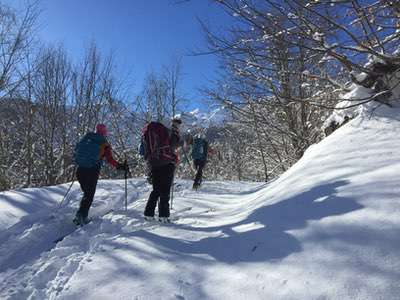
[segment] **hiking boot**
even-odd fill
[[[155,221],[155,217],[153,216],[144,216],[144,219],[147,221]]]
[[[159,222],[162,223],[171,223],[171,220],[167,217],[159,217]]]
[[[73,219],[73,223],[78,226],[82,226],[89,223],[90,221],[90,220],[87,216],[85,217],[79,212],[77,212],[75,218]]]

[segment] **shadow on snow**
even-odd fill
[[[219,237],[208,237],[198,241],[183,241],[168,237],[160,236],[144,230],[136,231],[131,235],[145,238],[173,253],[178,252],[189,254],[201,254],[208,255],[217,260],[229,264],[243,262],[251,262],[281,259],[293,253],[302,251],[301,243],[291,234],[286,231],[305,228],[308,220],[318,220],[326,217],[345,214],[364,207],[352,199],[338,196],[337,189],[342,186],[347,185],[348,181],[341,180],[332,183],[320,185],[302,193],[274,204],[261,207],[257,209],[245,219],[239,222],[222,226],[207,228],[195,228],[177,224],[180,227],[191,231],[208,232],[222,231]],[[237,226],[256,223],[264,225],[258,228],[244,232],[238,232],[234,230]]]

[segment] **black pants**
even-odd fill
[[[174,175],[175,165],[170,164],[152,169],[152,180],[153,190],[150,195],[144,212],[144,216],[154,216],[158,200],[159,200],[159,208],[158,206],[159,217],[169,217],[170,215],[169,203],[170,195],[170,191]]]
[[[202,183],[203,170],[205,166],[206,162],[205,160],[194,160],[194,166],[197,171],[194,181],[194,184],[199,185]]]
[[[91,204],[92,204],[95,193],[100,171],[99,168],[86,168],[78,167],[76,172],[76,176],[78,181],[79,182],[84,195],[83,195],[78,212],[84,217],[87,217]]]

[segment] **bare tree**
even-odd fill
[[[71,162],[71,157],[66,154],[71,152],[68,140],[68,117],[67,112],[68,92],[70,80],[70,66],[63,48],[51,49],[52,48],[43,50],[38,59],[38,67],[34,77],[35,82],[34,89],[34,95],[37,106],[41,109],[37,117],[37,128],[40,132],[39,138],[41,150],[44,176],[44,184],[51,185],[59,182],[59,178],[64,176],[64,173]]]
[[[30,75],[31,68],[26,68],[26,62],[29,55],[33,50],[33,42],[35,38],[34,31],[35,22],[38,16],[37,3],[29,3],[20,13],[2,3],[0,5],[0,97],[1,101],[0,134],[0,155],[1,159],[0,170],[0,189],[24,185],[25,176],[21,173],[25,156],[28,158],[32,158],[32,152],[23,151],[24,147],[30,151],[32,150],[32,139],[30,128],[25,128],[25,125],[32,121],[33,109],[29,102],[22,100],[18,90]],[[30,182],[33,167],[31,163],[26,166],[28,169],[28,185]]]
[[[384,84],[377,84],[376,78],[386,72],[393,72],[398,69],[399,59],[395,51],[398,46],[398,6],[392,1],[301,1],[294,0],[275,1],[220,0],[216,2],[237,21],[231,28],[227,28],[224,34],[215,34],[203,24],[209,43],[209,51],[201,54],[217,54],[220,58],[225,77],[216,84],[216,88],[207,90],[206,94],[234,112],[241,119],[240,126],[247,126],[248,131],[255,132],[243,143],[255,145],[249,152],[255,152],[261,159],[265,176],[280,169],[284,170],[300,158],[306,149],[321,138],[321,125],[340,100],[339,93],[348,90],[349,79],[372,89],[371,94],[365,101],[381,100],[377,95],[390,95],[390,87]],[[369,65],[372,56],[376,62]]]
[[[306,73],[302,73],[309,81],[318,78],[326,81],[346,91],[346,87],[337,76],[342,71],[347,71],[347,78],[351,77],[354,82],[371,87],[370,81],[385,72],[398,69],[400,59],[397,53],[400,34],[398,30],[399,18],[399,8],[396,1],[367,1],[350,0],[336,1],[304,1],[294,0],[276,1],[266,0],[261,2],[245,1],[223,0],[217,2],[240,21],[243,28],[248,28],[252,31],[257,33],[257,39],[238,39],[229,41],[225,40],[213,50],[217,52],[238,49],[249,43],[254,50],[256,43],[265,44],[272,40],[278,41],[288,50],[297,48],[310,59],[317,59],[316,63],[304,66]],[[318,97],[312,95],[307,98],[308,102],[317,105],[323,105]],[[378,68],[367,63],[371,57],[386,67]],[[248,61],[249,65],[256,64],[261,51],[254,51],[254,59]],[[360,71],[368,76],[356,76]],[[371,100],[377,100],[372,93]],[[291,58],[299,58],[301,54],[300,55]],[[376,93],[382,92],[378,89]]]
[[[39,13],[38,7],[36,2],[28,3],[21,14],[17,14],[16,11],[2,3],[0,5],[0,96],[7,96],[15,90],[24,79],[25,77],[21,69],[20,70],[21,62],[26,58],[26,53],[32,51],[31,47],[34,39],[33,29]]]
[[[179,58],[175,60],[170,65],[164,66],[164,70],[163,75],[164,79],[167,84],[168,94],[167,98],[169,103],[171,115],[174,116],[176,115],[178,110],[184,99],[180,91],[180,87],[182,75],[182,60],[183,59]]]

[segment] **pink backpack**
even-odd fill
[[[149,161],[159,160],[164,161],[174,161],[175,158],[172,152],[170,145],[170,137],[168,129],[162,124],[157,122],[150,122],[143,128],[142,135],[142,142],[144,153],[144,158]]]

